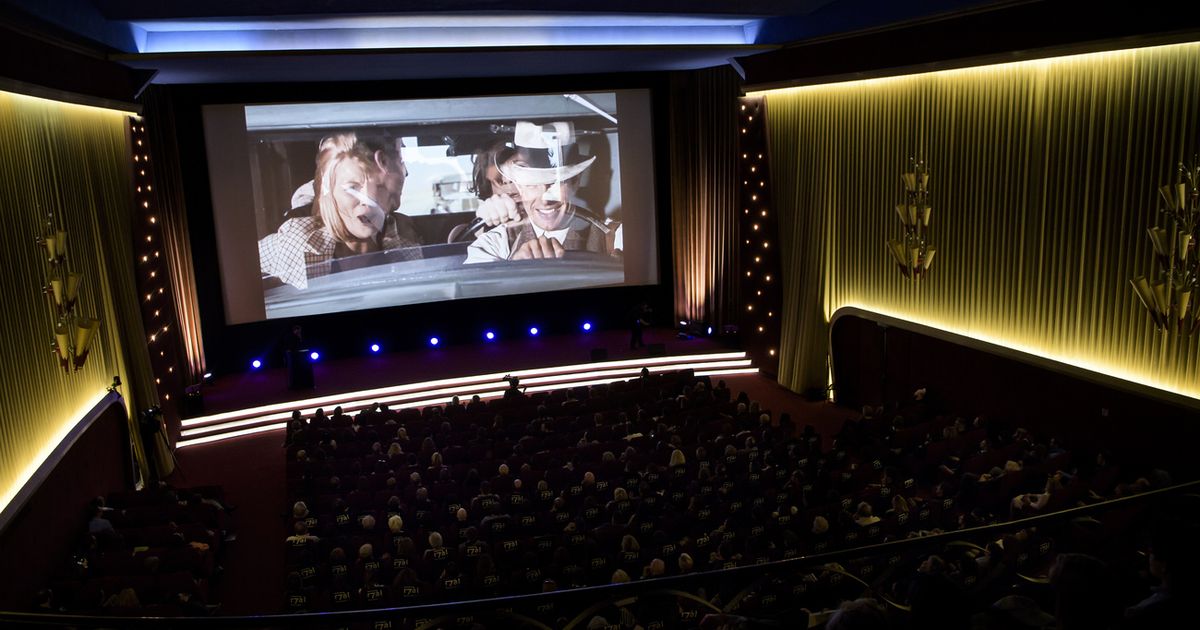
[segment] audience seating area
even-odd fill
[[[1103,452],[1072,452],[1011,422],[946,415],[926,398],[889,410],[867,409],[829,441],[783,414],[776,416],[723,386],[684,372],[526,396],[515,387],[502,399],[397,411],[378,406],[353,416],[320,410],[308,417],[294,416],[287,433],[289,524],[286,609],[297,612],[382,607],[562,589],[754,565],[988,523],[1088,503],[1169,483],[1162,473],[1117,487],[1118,470]],[[1055,540],[1028,530],[1004,547],[1008,569],[1029,576],[1044,576],[1054,558]],[[890,558],[877,558],[822,575],[863,581],[895,566]],[[676,606],[671,620],[704,614],[703,607]],[[809,583],[780,583],[771,601]]]
[[[86,533],[80,547],[49,587],[41,592],[37,606],[40,611],[96,615],[137,616],[200,616],[209,614],[218,606],[209,600],[209,582],[219,576],[222,544],[233,538],[229,516],[219,486],[178,489],[162,482],[154,488],[135,492],[117,492],[95,499],[87,508]]]

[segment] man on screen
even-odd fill
[[[493,152],[493,156],[507,156],[502,161],[494,157],[498,179],[489,186],[493,195],[482,203],[475,214],[490,227],[469,246],[466,264],[539,258],[561,258],[566,251],[580,250],[619,256],[622,248],[620,224],[600,218],[574,200],[581,174],[596,160],[595,156],[585,159],[580,156],[573,123],[560,121],[542,125],[526,122],[516,123],[510,152]]]
[[[377,251],[404,248],[401,258],[420,258],[420,240],[408,217],[397,213],[407,171],[401,156],[399,139],[367,138],[353,131],[329,136],[321,140],[316,159],[311,216],[303,216],[286,220],[276,232],[259,241],[260,266],[264,276],[273,276],[300,289],[308,288],[308,279],[338,271],[338,259]]]

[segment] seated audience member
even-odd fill
[[[856,525],[860,527],[867,527],[879,523],[881,519],[874,515],[870,504],[864,501],[859,503],[853,519]]]
[[[103,604],[103,608],[110,608],[130,610],[140,608],[141,604],[135,588],[126,587],[122,589],[105,600]]]
[[[890,626],[886,610],[883,605],[872,599],[866,598],[862,598],[843,602],[839,607],[830,617],[824,626],[826,630],[887,630]],[[806,625],[796,627],[808,627]]]
[[[1059,555],[1050,573],[1050,580],[1056,596],[1055,613],[1058,628],[1062,630],[1100,630],[1116,627],[1120,617],[1119,601],[1115,578],[1106,564],[1098,559],[1084,554],[1067,553]]]
[[[1011,504],[1014,517],[1039,512],[1045,509],[1055,495],[1064,489],[1059,473],[1048,478],[1042,493],[1031,493],[1020,495],[1014,498]]]
[[[313,543],[319,542],[319,538],[309,533],[307,526],[303,521],[298,521],[293,525],[294,533],[285,540],[288,544],[294,546],[302,546]]]
[[[1147,597],[1125,610],[1125,628],[1149,630],[1170,627],[1174,621],[1191,615],[1195,599],[1200,593],[1200,548],[1195,541],[1200,540],[1200,526],[1170,521],[1155,526],[1149,557],[1149,574],[1160,583]]]

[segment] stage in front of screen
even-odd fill
[[[203,411],[183,420],[178,446],[183,447],[282,429],[294,409],[309,414],[319,406],[330,410],[340,404],[347,413],[381,402],[395,408],[442,404],[455,395],[465,400],[476,394],[487,398],[503,395],[506,374],[518,376],[526,393],[635,378],[643,366],[655,372],[689,369],[715,377],[756,372],[746,355],[715,338],[697,337],[683,340],[672,329],[646,329],[643,348],[631,349],[629,331],[592,331],[573,335],[537,336],[453,346],[433,346],[416,352],[392,353],[367,349],[361,357],[313,361],[313,390],[289,390],[286,368],[268,366],[241,374],[219,375],[202,389]]]

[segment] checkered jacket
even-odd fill
[[[259,254],[261,271],[264,277],[277,277],[285,283],[300,289],[306,289],[309,279],[329,274],[338,241],[317,217],[306,216],[286,220],[276,233],[271,234],[259,241]],[[399,248],[415,248],[421,245],[419,237],[412,226],[412,220],[405,215],[390,213],[385,220],[382,244],[384,251]],[[421,249],[407,249],[399,253],[397,260],[413,260],[422,258]]]

